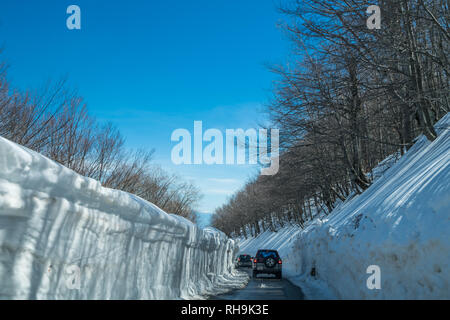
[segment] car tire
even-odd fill
[[[271,257],[267,257],[269,258],[265,258],[264,263],[267,268],[274,268],[276,264],[276,263],[275,259]]]
[[[257,277],[257,273],[254,269],[252,273],[253,278],[256,278]]]
[[[277,273],[277,277],[278,279],[282,279],[282,272],[281,271]]]

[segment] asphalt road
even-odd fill
[[[294,285],[288,279],[275,279],[273,275],[269,275],[259,274],[255,280],[255,278],[251,278],[248,284],[244,289],[235,290],[225,294],[211,297],[212,300],[304,300],[302,289]],[[251,269],[243,268],[240,271],[246,271],[251,276]]]

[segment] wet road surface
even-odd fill
[[[211,297],[212,300],[303,300],[304,296],[302,290],[298,287],[294,285],[287,279],[277,279],[272,275],[268,275],[262,274],[258,275],[256,279],[251,277],[251,269],[243,268],[239,271],[246,271],[251,278],[248,284],[245,288],[239,290],[235,290],[225,294]]]

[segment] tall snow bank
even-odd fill
[[[149,202],[127,193],[102,187],[99,182],[79,175],[39,154],[0,137],[0,298],[5,299],[158,299],[197,298],[203,295],[214,294],[245,285],[247,278],[233,271],[233,258],[238,248],[235,242],[217,230],[197,228],[194,224],[178,216],[168,214]]]
[[[284,273],[303,287],[306,297],[310,291],[313,298],[376,299],[450,299],[450,142],[450,113],[435,126],[440,136],[431,143],[424,137],[420,137],[414,146],[396,163],[374,182],[372,186],[362,194],[347,201],[339,206],[324,220],[316,220],[303,230],[295,227],[289,227],[276,232],[266,232],[255,238],[243,240],[240,244],[242,252],[254,253],[260,247],[279,249],[283,262]],[[368,289],[366,283],[369,276],[366,269],[371,265],[378,265],[381,271],[381,289]],[[315,267],[315,276],[310,275]]]

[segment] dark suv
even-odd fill
[[[247,267],[251,268],[252,266],[252,258],[250,255],[246,254],[242,254],[237,258],[237,262],[236,265],[238,268],[241,267]]]
[[[253,277],[257,277],[256,276],[261,273],[268,274],[275,274],[278,279],[281,279],[282,275],[282,261],[277,251],[275,250],[259,249],[253,261]]]

